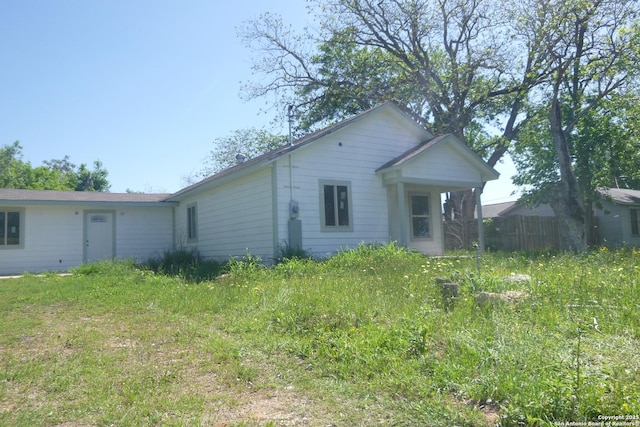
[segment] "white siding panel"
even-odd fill
[[[246,255],[247,251],[268,261],[274,257],[273,253],[271,168],[264,168],[258,172],[181,201],[176,218],[177,245],[196,247],[202,256],[209,259],[225,260],[231,257],[240,257]],[[197,208],[198,234],[197,242],[190,243],[185,240],[186,220],[186,206],[196,202]]]
[[[418,177],[442,181],[466,183],[473,182],[481,183],[481,176],[478,170],[466,167],[460,163],[460,155],[455,152],[451,147],[441,145],[435,147],[430,151],[428,156],[424,156],[406,165],[403,169],[403,177]]]
[[[386,189],[375,172],[382,165],[420,143],[425,135],[391,117],[378,115],[365,118],[359,126],[349,126],[325,137],[319,141],[294,153],[292,159],[293,164],[294,198],[299,202],[300,210],[299,218],[302,223],[303,245],[305,249],[318,255],[330,254],[341,248],[354,247],[363,242],[386,242],[390,240],[389,220]],[[353,232],[321,232],[319,180],[334,180],[350,182]],[[289,199],[289,176],[288,157],[277,162],[279,196],[278,201],[279,239],[286,241]]]
[[[26,272],[63,271],[82,263],[83,251],[83,218],[82,211],[75,207],[37,206],[26,206],[25,210],[24,233],[24,247],[20,249],[0,249],[0,275],[18,274]]]
[[[0,275],[17,274],[27,272],[64,271],[82,264],[84,259],[84,210],[106,210],[74,206],[28,206],[24,207],[25,214],[24,229],[24,249],[0,249]],[[110,209],[115,212],[116,242],[116,258],[133,258],[141,262],[162,253],[166,249],[170,249],[173,244],[173,207],[165,208],[127,208],[119,210]]]
[[[130,208],[120,209],[115,212],[116,240],[115,245],[117,258],[132,259],[139,261],[145,261],[151,258],[161,257],[165,251],[170,251],[173,247],[173,208],[169,207],[164,208]]]
[[[640,246],[640,236],[635,236],[631,234],[631,215],[629,206],[615,204],[607,201],[603,201],[603,209],[596,209],[596,214],[598,217],[599,232],[604,244],[610,247],[625,245]]]
[[[623,239],[622,221],[624,221],[624,215],[619,206],[605,201],[603,203],[604,210],[597,209],[596,212],[598,219],[599,232],[604,244],[608,246],[615,246],[621,243]]]

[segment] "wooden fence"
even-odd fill
[[[510,216],[485,219],[484,225],[485,243],[487,250],[494,251],[527,251],[545,249],[557,250],[561,248],[560,236],[558,222],[555,217],[539,216]],[[445,246],[446,250],[467,249],[472,247],[474,242],[478,241],[477,220],[465,220],[463,221],[448,221],[444,222],[445,240]],[[597,240],[597,236],[592,236],[592,238]]]

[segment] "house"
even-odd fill
[[[640,246],[640,190],[612,188],[601,188],[597,190],[601,198],[594,204],[594,233],[591,240],[609,247],[628,246]],[[509,250],[514,246],[504,242],[506,236],[509,232],[504,225],[511,226],[514,234],[522,234],[521,240],[529,244],[537,244],[536,248],[551,244],[549,240],[543,238],[543,236],[555,236],[559,234],[557,223],[549,220],[556,216],[549,204],[541,204],[535,207],[530,207],[518,202],[506,202],[482,206],[483,217],[495,219],[490,229],[485,231],[492,245],[496,246],[496,240],[502,240],[501,245],[497,245],[504,250]],[[525,246],[524,242],[515,247],[519,249],[532,249]],[[517,217],[522,217],[516,222],[509,222]],[[559,239],[555,244],[560,248]]]
[[[598,190],[602,198],[595,209],[595,214],[598,219],[599,236],[603,244],[610,247],[622,246],[626,245],[640,247],[640,190],[636,190],[612,188],[603,188]]]
[[[81,263],[103,258],[134,258],[143,260],[173,248],[195,248],[204,258],[223,260],[249,252],[266,260],[274,259],[284,247],[302,249],[321,257],[364,242],[397,241],[399,245],[430,254],[442,254],[444,250],[440,196],[443,192],[482,187],[486,181],[497,179],[499,174],[453,135],[434,137],[392,101],[302,138],[288,145],[236,165],[173,194],[159,195],[59,192],[36,192],[25,190],[0,190],[0,241],[0,275],[26,271],[62,270]]]
[[[482,208],[482,214],[483,218],[492,218],[516,216],[538,216],[549,217],[556,216],[549,204],[541,204],[534,207],[530,207],[518,201],[508,201],[499,203],[483,205]]]
[[[549,204],[542,204],[531,207],[519,201],[510,201],[482,206],[482,217],[490,220],[485,222],[484,232],[486,239],[486,246],[488,250],[514,251],[525,251],[551,249],[560,249],[561,245],[559,227],[554,212]],[[465,238],[475,239],[475,233],[468,233]]]

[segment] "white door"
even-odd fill
[[[114,258],[114,212],[85,212],[85,262],[93,262],[105,260],[109,260]]]

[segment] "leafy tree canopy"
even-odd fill
[[[517,159],[539,154],[529,177],[519,180],[545,191],[563,225],[562,230],[576,238],[566,238],[566,247],[584,248],[585,209],[583,205],[598,178],[577,180],[576,175],[591,167],[596,152],[609,153],[610,158],[623,153],[611,146],[616,130],[605,136],[588,121],[603,119],[602,104],[615,95],[637,88],[640,36],[638,21],[638,2],[634,0],[499,0],[310,0],[311,10],[317,14],[318,33],[295,34],[277,16],[266,14],[246,24],[240,35],[257,51],[254,68],[263,78],[247,85],[246,94],[250,99],[272,94],[280,111],[285,111],[284,105],[295,104],[301,117],[297,126],[305,130],[342,118],[393,98],[434,134],[453,133],[494,166],[509,149],[514,150]],[[455,217],[473,218],[473,197],[462,196],[451,199]],[[625,115],[614,112],[609,118],[618,126]],[[615,167],[632,167],[619,158]],[[634,175],[627,170],[612,172],[616,175]],[[548,142],[552,143],[543,154],[539,148]],[[575,154],[584,149],[588,154]]]
[[[55,159],[43,161],[43,165],[34,167],[28,162],[22,161],[22,145],[17,141],[12,144],[0,147],[0,188],[51,190],[98,191],[104,192],[109,190],[108,173],[100,161],[94,161],[92,170],[85,164],[77,166],[71,162],[68,154],[62,159]]]
[[[237,155],[241,155],[246,160],[248,160],[286,144],[288,141],[288,137],[274,134],[264,129],[249,128],[237,130],[228,136],[218,138],[213,141],[214,148],[203,161],[204,167],[193,176],[185,178],[186,184],[191,184],[223,170],[238,163]]]
[[[568,136],[569,150],[572,154],[572,163],[576,178],[585,195],[595,196],[597,187],[640,189],[640,107],[637,103],[637,95],[630,93],[612,96],[601,101],[582,118]],[[526,189],[525,197],[532,204],[546,202],[548,190],[560,179],[560,171],[558,161],[545,110],[541,110],[534,114],[523,129],[519,138],[527,144],[518,144],[511,152],[518,170],[518,175],[514,177],[514,183]]]
[[[245,93],[250,99],[275,94],[274,103],[283,113],[288,105],[295,105],[300,118],[297,124],[299,130],[309,131],[352,115],[393,98],[434,134],[453,133],[490,158],[490,164],[495,164],[505,150],[504,140],[494,140],[498,153],[492,158],[493,152],[487,150],[487,133],[480,132],[486,124],[499,120],[502,131],[510,138],[517,123],[517,112],[523,96],[522,91],[537,83],[546,74],[537,51],[527,47],[527,40],[518,37],[510,25],[515,2],[497,2],[490,0],[459,2],[424,0],[402,0],[393,2],[337,0],[317,0],[312,2],[320,28],[318,33],[295,34],[278,16],[267,14],[245,24],[240,34],[257,52],[254,69],[265,78],[246,84]],[[509,121],[513,109],[513,119]]]
[[[508,150],[526,116],[524,112],[531,89],[545,83],[554,67],[552,58],[543,43],[549,18],[543,15],[542,25],[531,27],[525,14],[529,6],[518,0],[475,0],[471,1],[427,0],[402,0],[383,2],[376,0],[312,0],[309,7],[316,15],[319,31],[296,34],[274,14],[266,14],[242,27],[241,37],[256,50],[254,69],[262,78],[246,85],[245,93],[250,99],[272,95],[278,111],[286,111],[286,105],[295,105],[300,118],[297,122],[298,131],[312,130],[392,99],[435,135],[453,133],[494,166]],[[471,194],[451,194],[452,217],[472,218],[476,200]]]
[[[586,249],[592,228],[590,222],[593,201],[597,199],[596,187],[613,183],[612,179],[635,172],[626,169],[635,167],[628,157],[629,149],[637,151],[637,142],[619,139],[626,138],[630,109],[626,107],[624,99],[629,96],[636,98],[639,69],[637,65],[640,60],[638,14],[638,2],[621,0],[523,0],[528,6],[528,12],[522,16],[534,31],[544,35],[539,44],[548,54],[550,69],[549,77],[527,97],[532,104],[530,120],[517,138],[515,162],[524,173],[516,182],[530,185],[532,199],[550,203],[560,223],[561,236],[564,248],[578,252]]]

